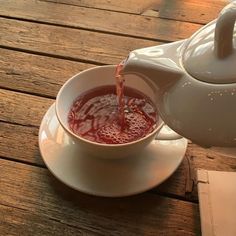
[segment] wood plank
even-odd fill
[[[0,156],[16,160],[39,165],[46,167],[41,157],[38,146],[38,128],[34,127],[30,127],[18,125],[11,124],[0,122]]]
[[[80,6],[90,8],[98,9],[102,9],[119,12],[131,13],[136,14],[140,14],[145,10],[149,8],[152,4],[160,0],[130,0],[126,1],[118,0],[79,0],[41,0],[39,1],[48,2],[53,2],[58,4],[62,4],[76,6]]]
[[[102,235],[196,235],[200,235],[200,223],[198,205],[193,203],[168,198],[160,197],[154,194],[147,193],[125,198],[113,198],[115,199],[93,197],[74,191],[59,183],[49,174],[48,170],[31,166],[0,159],[0,189],[4,189],[0,196],[0,204],[7,206],[12,206],[27,211],[31,216],[31,211],[34,215],[39,215],[47,220],[53,220],[75,228],[79,228],[84,235],[90,231],[95,234]],[[39,232],[37,227],[35,227],[36,232]],[[27,219],[30,221],[35,219]],[[1,219],[3,214],[0,214]]]
[[[235,156],[231,156],[230,154],[225,153],[225,155],[222,151],[222,153],[215,151],[214,150],[201,147],[193,143],[190,143],[189,146],[190,147],[188,153],[190,160],[195,167],[199,168],[203,168],[201,169],[207,168],[207,170],[228,171],[236,171],[236,160]]]
[[[13,206],[8,206],[0,205],[0,229],[1,235],[9,235],[13,236],[26,235],[35,235],[33,236],[40,235],[38,236],[45,235],[80,235],[85,232],[89,235],[95,235],[91,231],[87,230],[82,230],[78,227],[74,227],[69,225],[64,224],[64,223],[46,216],[44,216]]]
[[[202,26],[184,22],[171,21],[153,17],[116,12],[111,12],[111,11],[88,8],[80,7],[76,7],[69,5],[30,0],[9,0],[2,2],[0,10],[0,15],[5,16],[37,21],[81,28],[125,35],[144,38],[157,40],[174,41],[181,39],[187,38],[191,35]],[[127,22],[129,23],[127,28]]]
[[[192,0],[188,1],[184,0],[169,0],[167,1],[163,0],[159,0],[154,3],[151,8],[154,11],[158,12],[158,17],[165,19],[170,19],[182,21],[187,22],[197,23],[201,24],[205,24],[209,22],[218,17],[218,15],[223,8],[225,6],[230,2],[226,0],[217,0],[219,1],[211,0],[206,1]],[[143,15],[149,15],[149,11],[143,13]]]
[[[65,60],[61,59],[42,56],[26,53],[9,50],[0,48],[0,87],[39,95],[44,96],[55,98],[57,93],[62,85],[72,76],[80,72],[81,71],[89,68],[95,66],[95,65]]]
[[[46,111],[54,101],[55,100],[51,99],[35,96],[25,94],[6,90],[0,89],[0,97],[4,99],[0,99],[0,120],[6,122],[15,123],[28,126],[36,126],[38,127],[42,119],[44,114]]]
[[[208,0],[204,1],[196,0],[158,0],[131,0],[127,1],[117,0],[89,0],[91,1],[83,0],[78,1],[76,0],[42,0],[40,1],[53,2],[75,6],[80,6],[98,9],[103,9],[122,12],[137,14],[150,15],[156,17],[167,19],[183,21],[188,22],[193,22],[203,24],[205,24],[217,17],[219,12],[225,5],[230,2],[227,0]],[[153,15],[153,11],[155,11]]]
[[[161,44],[160,42],[119,36],[76,29],[27,22],[17,21],[18,20],[0,18],[0,46],[15,48],[19,48],[22,50],[32,51],[36,53],[42,53],[54,56],[64,57],[68,59],[77,60],[100,64],[118,64],[122,59],[126,58],[129,52],[135,49]]]

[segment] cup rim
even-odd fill
[[[159,130],[160,130],[164,123],[162,119],[158,113],[158,116],[159,119],[157,127],[150,133],[141,138],[138,139],[130,142],[118,144],[114,144],[100,143],[89,140],[77,135],[64,125],[64,124],[61,118],[60,117],[58,110],[59,110],[59,98],[63,92],[65,88],[69,83],[80,75],[84,74],[92,70],[98,69],[109,68],[114,68],[117,66],[115,65],[106,65],[102,66],[96,66],[82,71],[69,78],[63,85],[60,89],[56,97],[55,105],[56,115],[58,120],[60,124],[64,129],[65,130],[76,139],[82,140],[84,142],[98,146],[105,147],[120,147],[127,146],[142,142],[143,141],[147,139],[154,134]]]

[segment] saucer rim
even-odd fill
[[[70,183],[64,181],[61,177],[57,176],[48,164],[42,152],[42,143],[40,140],[41,135],[44,123],[45,123],[45,119],[48,114],[50,110],[54,110],[54,115],[55,115],[58,122],[58,126],[61,126],[62,129],[64,133],[66,133],[65,131],[61,125],[56,115],[55,110],[55,101],[48,109],[45,113],[42,119],[39,130],[38,134],[38,138],[39,148],[40,154],[46,166],[51,174],[58,180],[67,186],[75,190],[85,194],[92,195],[90,196],[105,197],[111,198],[126,197],[131,196],[143,193],[148,191],[160,185],[173,175],[183,161],[187,148],[188,144],[188,140],[185,138],[177,139],[174,141],[181,141],[181,139],[184,143],[184,152],[182,156],[179,160],[175,167],[170,174],[157,183],[156,183],[151,186],[149,185],[145,188],[140,189],[142,190],[133,191],[126,193],[116,194],[112,193],[110,194],[107,192],[87,191],[70,184]],[[164,140],[166,141],[161,140],[161,142],[172,142],[169,140]],[[69,139],[73,139],[67,134],[65,135],[67,135]],[[158,140],[154,140],[151,142],[158,142]],[[114,160],[111,161],[115,161],[115,158]]]

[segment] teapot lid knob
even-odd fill
[[[236,83],[236,39],[233,37],[236,32],[235,22],[236,20],[236,2],[232,2],[224,8],[219,15],[218,19],[214,20],[198,31],[187,40],[182,58],[184,66],[187,72],[195,78],[202,81],[210,83],[223,84],[232,83]]]

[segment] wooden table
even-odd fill
[[[190,142],[183,162],[173,176],[160,186],[145,193],[134,196],[114,199],[90,196],[73,190],[59,182],[47,169],[39,153],[38,142],[38,129],[43,116],[53,102],[59,89],[66,80],[76,73],[95,65],[116,64],[126,57],[131,50],[183,39],[188,37],[203,25],[215,18],[227,1],[219,0],[154,0],[99,0],[0,0],[0,144],[0,235],[201,235],[199,209],[195,173],[197,168],[213,170],[236,171],[236,159],[198,146]]]

